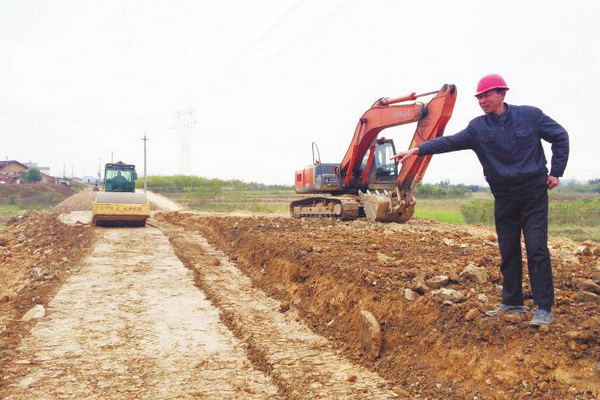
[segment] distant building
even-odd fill
[[[56,184],[56,179],[53,177],[43,172],[41,172],[42,179],[41,182],[43,183],[52,184]]]
[[[18,174],[22,173],[27,172],[28,168],[28,166],[19,162],[15,160],[8,160],[6,161],[0,161],[0,173],[14,173]]]
[[[49,174],[49,167],[38,167],[36,163],[21,163],[15,160],[8,160],[6,161],[0,161],[0,184],[20,184],[22,175],[26,174],[30,168],[36,168],[40,171],[42,178],[40,183],[57,184],[56,179]]]
[[[0,184],[20,184],[20,179],[22,174],[27,172],[28,168],[27,166],[15,160],[8,160],[4,161],[0,161]]]
[[[48,175],[50,175],[50,167],[41,167],[36,164],[38,163],[28,162],[30,163],[25,163],[23,164],[29,168],[35,168],[39,170],[39,171]]]

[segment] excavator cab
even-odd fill
[[[396,153],[393,140],[384,138],[380,138],[375,143],[371,150],[365,154],[361,163],[359,176],[367,184],[366,189],[391,189],[395,186],[398,173],[398,163],[392,158]],[[365,179],[364,173],[368,173],[368,177]],[[369,164],[369,159],[372,162]]]

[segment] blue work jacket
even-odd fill
[[[540,139],[551,143],[552,154],[550,175],[561,178],[566,167],[569,151],[569,141],[568,134],[564,128],[537,108],[530,106],[517,106],[505,104],[508,113],[503,125],[496,114],[490,113],[473,119],[465,129],[454,135],[436,138],[418,146],[420,156],[470,149],[474,151],[483,167],[484,174],[491,187],[520,184],[547,176],[548,170],[546,166],[547,162]]]

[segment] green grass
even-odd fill
[[[4,227],[7,221],[12,218],[18,215],[20,212],[28,210],[38,210],[43,209],[46,207],[39,206],[23,207],[16,205],[12,205],[0,204],[0,227]]]
[[[208,211],[228,211],[245,210],[254,212],[271,214],[273,213],[288,212],[288,204],[278,204],[266,203],[254,201],[248,202],[216,202],[196,203],[192,203],[189,205],[190,209],[201,211],[203,210]]]
[[[465,219],[461,212],[461,205],[472,200],[472,198],[458,198],[454,199],[417,199],[414,217],[428,219],[446,223],[461,224],[466,224]]]
[[[580,241],[591,240],[596,242],[600,242],[600,226],[593,227],[587,226],[569,225],[565,225],[549,224],[549,235],[553,237],[561,236],[562,237],[566,237],[576,241]]]
[[[445,223],[460,224],[466,224],[466,222],[460,211],[426,208],[417,208],[414,213],[414,217],[443,222]]]

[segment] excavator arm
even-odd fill
[[[340,171],[344,179],[343,183],[345,187],[349,186],[353,179],[358,178],[360,171],[360,165],[365,155],[372,145],[380,132],[385,129],[391,127],[419,121],[425,109],[424,104],[394,105],[390,106],[386,99],[380,99],[368,110],[367,110],[359,120],[350,145],[340,165]],[[402,100],[415,99],[416,95],[414,94],[401,98]]]
[[[414,211],[415,202],[412,193],[414,186],[421,181],[432,156],[410,157],[403,165],[398,175],[396,189],[391,192],[382,193],[360,192],[359,195],[363,203],[365,213],[369,219],[385,222],[404,222],[411,218]],[[427,141],[442,136],[445,128],[452,114],[457,95],[457,91],[455,85],[444,85],[435,96],[422,110],[415,133],[411,141],[409,148],[417,147]]]
[[[416,130],[410,145],[411,148],[433,138],[441,136],[448,121],[451,116],[456,98],[456,87],[452,85],[444,85],[439,91],[426,93],[418,95],[414,93],[406,96],[395,98],[383,98],[374,103],[372,107],[363,114],[357,125],[350,145],[340,165],[340,172],[344,179],[343,184],[346,188],[353,180],[357,179],[360,173],[360,163],[382,130],[395,126],[418,122]],[[409,164],[405,163],[398,177],[398,185],[404,190],[409,190],[412,184],[420,181],[431,157],[427,156],[414,161]],[[427,104],[417,103],[399,105],[398,103],[414,100],[420,97],[435,94],[437,95]]]

